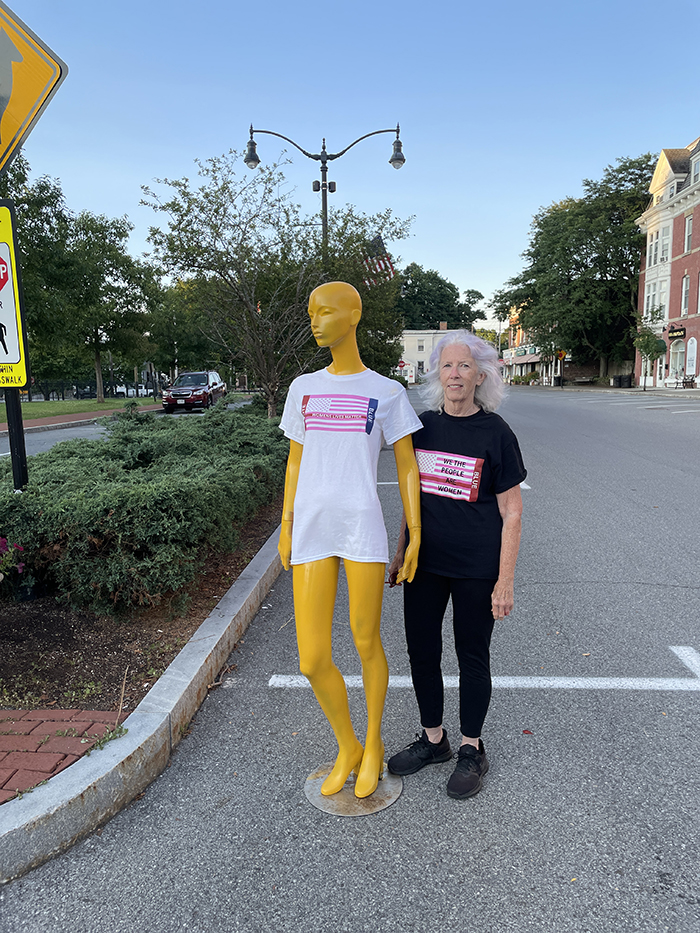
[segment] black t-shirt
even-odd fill
[[[498,578],[502,524],[496,496],[521,483],[527,474],[516,437],[506,422],[496,413],[480,411],[468,417],[457,417],[428,410],[419,416],[424,427],[412,436],[421,478],[421,515],[422,533],[418,567],[423,570],[448,577],[494,579]]]

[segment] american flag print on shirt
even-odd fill
[[[302,401],[302,412],[306,431],[318,431],[357,432],[371,434],[375,420],[379,400],[355,395],[305,395]]]
[[[478,500],[479,486],[483,469],[483,460],[445,452],[416,449],[415,453],[420,475],[421,491],[427,493],[473,502]]]

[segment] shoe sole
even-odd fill
[[[391,765],[391,761],[388,762],[387,767],[390,773],[399,776],[405,776],[416,773],[421,770],[426,766],[432,764],[443,763],[450,760],[453,752],[449,751],[440,756],[432,758],[431,760],[420,763],[418,766],[411,769],[395,770]]]

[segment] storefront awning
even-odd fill
[[[521,356],[512,358],[506,361],[506,365],[516,365],[528,363],[536,363],[540,362],[540,354],[528,354]]]

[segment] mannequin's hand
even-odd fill
[[[292,530],[292,520],[282,520],[280,535],[278,546],[278,551],[283,567],[286,571],[290,569]]]
[[[420,548],[420,529],[412,529],[409,543],[404,556],[403,564],[397,576],[396,583],[400,585],[403,581],[412,582],[414,576],[417,568],[419,550]]]

